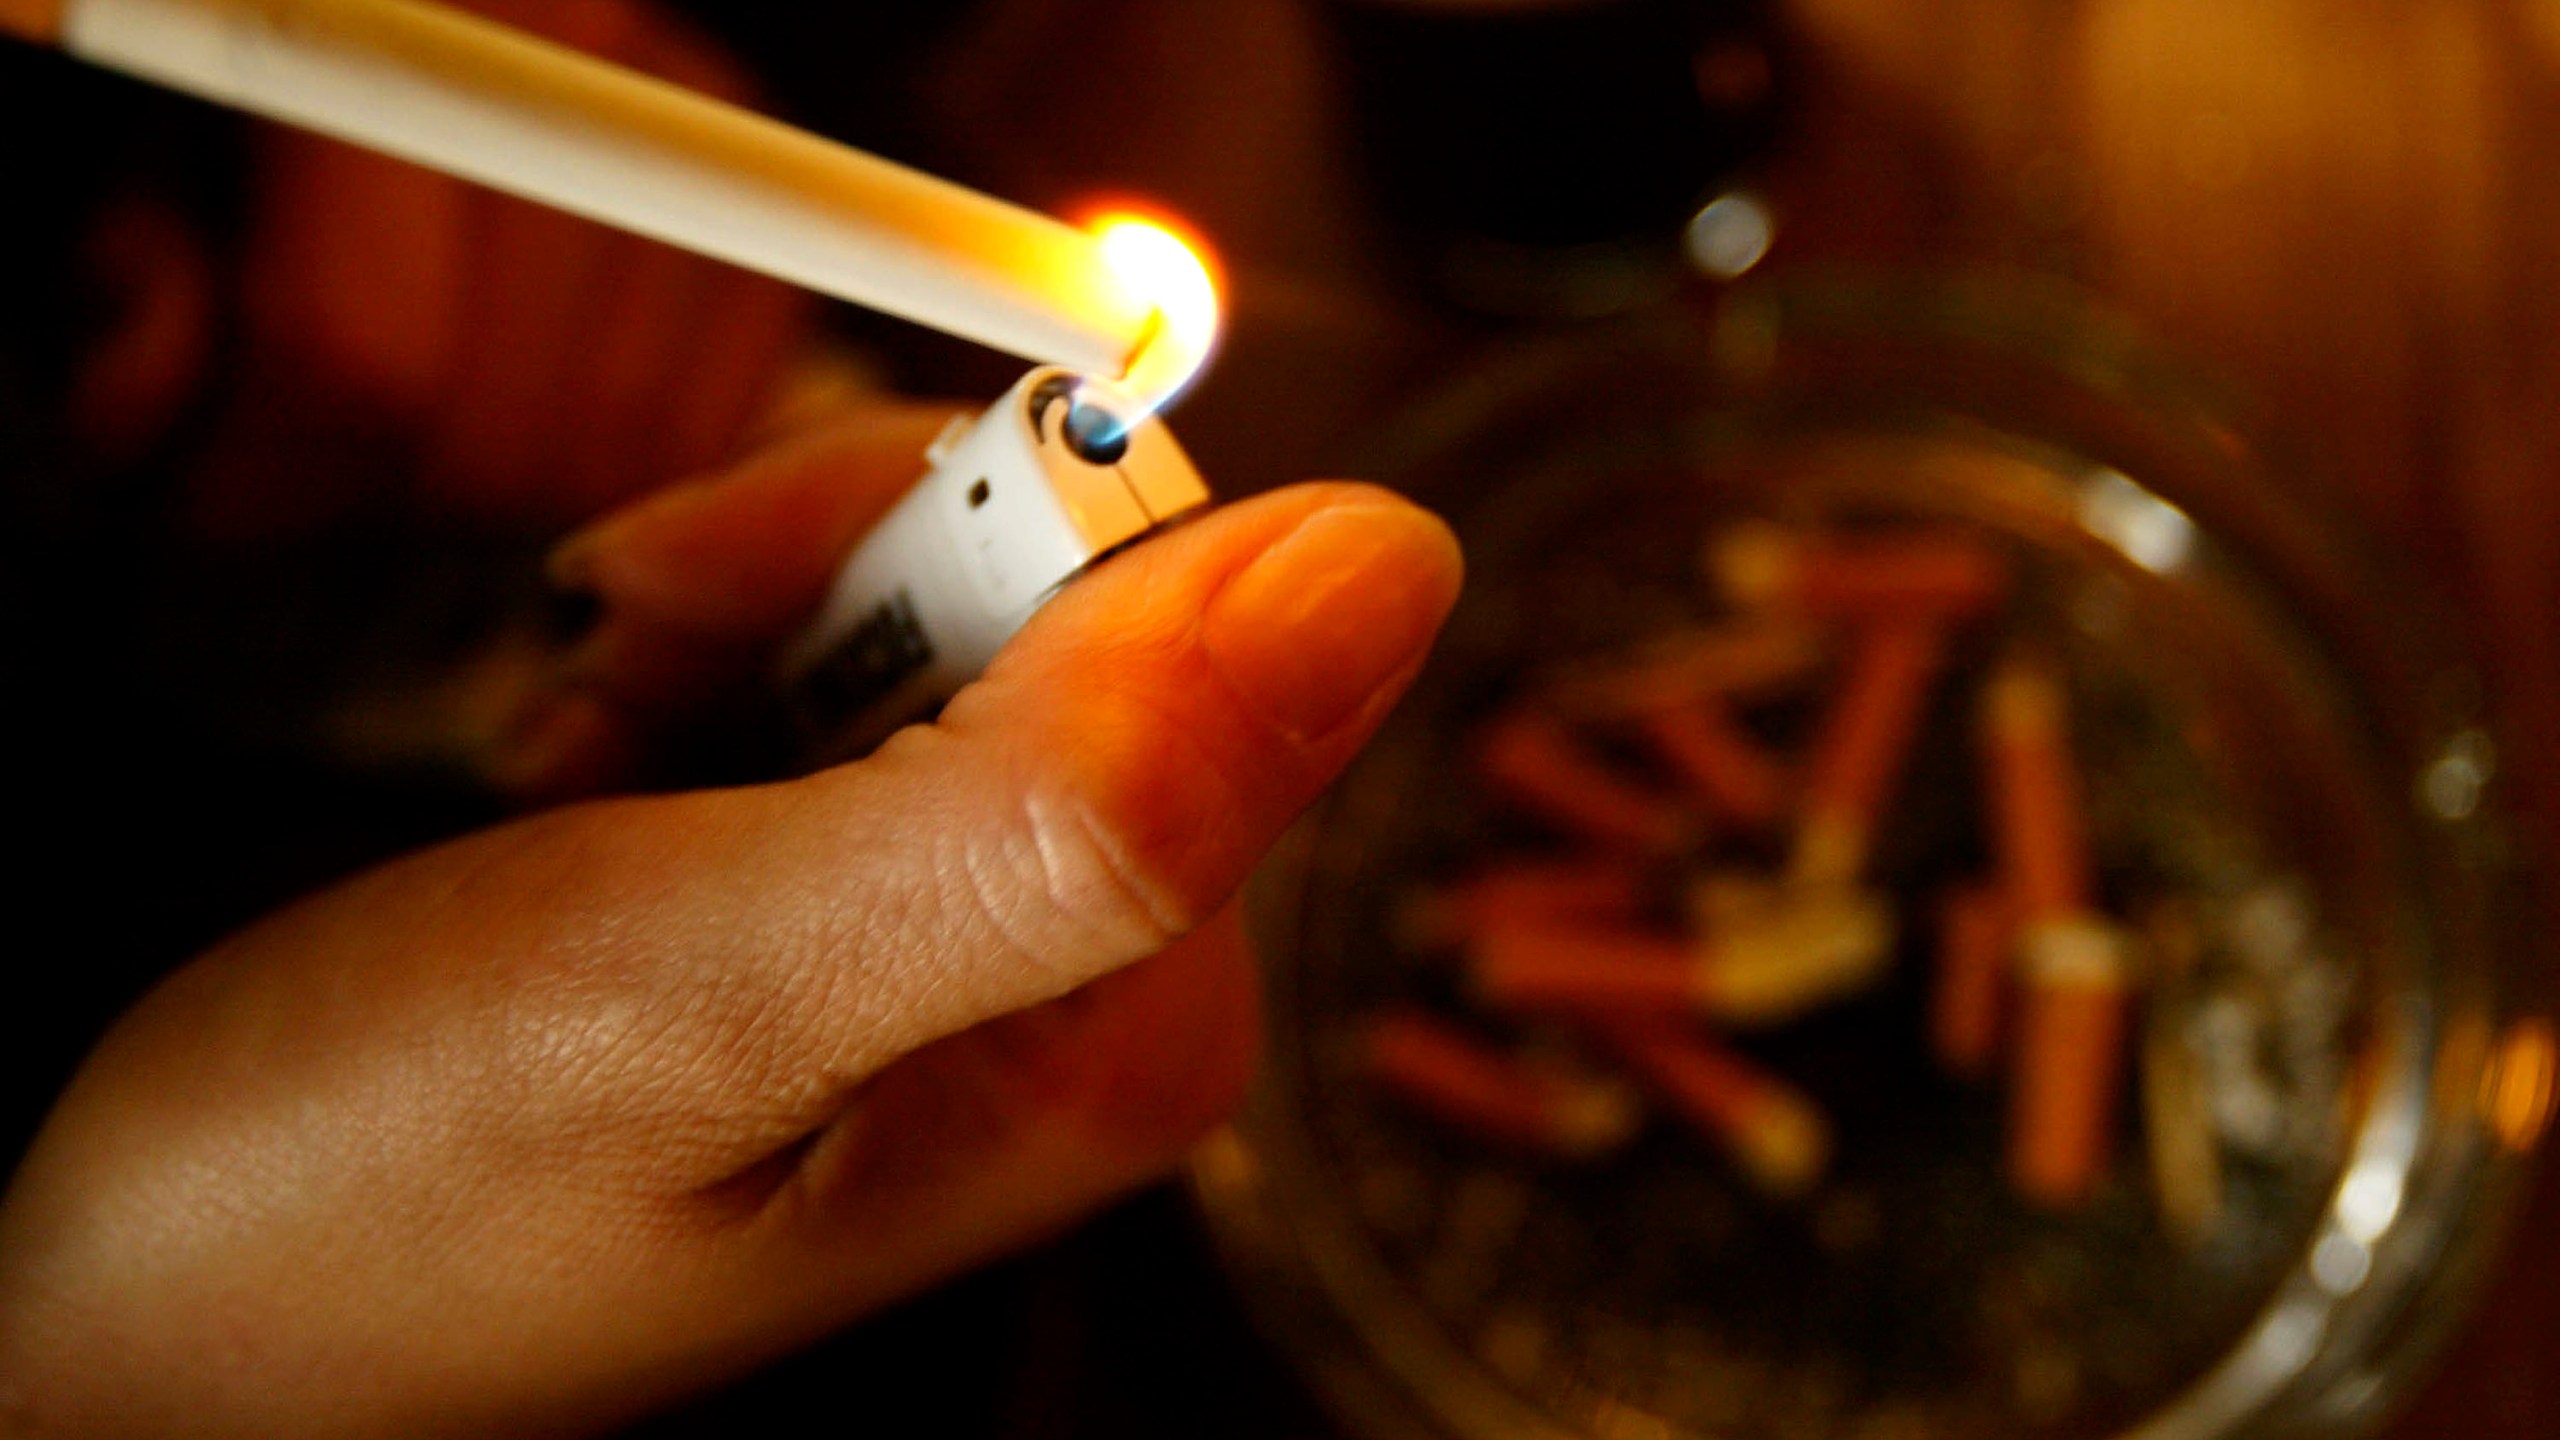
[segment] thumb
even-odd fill
[[[842,951],[823,1008],[765,1006],[820,1028],[789,1043],[742,1048],[855,1082],[827,1094],[797,1140],[723,1189],[759,1214],[705,1293],[737,1287],[763,1319],[749,1350],[870,1308],[1048,1229],[1160,1170],[1238,1095],[1254,1050],[1255,985],[1230,900],[1270,844],[1364,742],[1420,666],[1461,580],[1456,542],[1436,519],[1381,490],[1315,484],[1234,505],[1124,555],[1055,599],[933,725],[907,729],[871,758],[781,789],[825,795],[807,813],[865,817],[871,829],[823,867],[845,878],[844,912],[896,929]]]
[[[1460,560],[1444,526],[1382,490],[1326,484],[1279,491],[1211,514],[1122,555],[1056,598],[935,725],[909,729],[870,759],[789,783],[570,806],[393,862],[273,916],[182,971],[120,1023],[64,1097],[0,1206],[0,1371],[62,1378],[66,1411],[103,1404],[141,1433],[555,1429],[733,1367],[1132,1183],[1203,1118],[1192,1106],[1233,1092],[1252,1016],[1233,928],[1209,923],[1267,846],[1356,750],[1411,678],[1459,586]],[[1047,1014],[982,1025],[1123,970]]]
[[[817,1039],[835,1073],[861,1074],[943,1035],[1056,995],[1164,947],[1224,904],[1268,847],[1366,739],[1413,676],[1457,592],[1462,568],[1454,539],[1437,519],[1378,488],[1329,483],[1295,487],[1224,508],[1117,558],[1055,598],[934,724],[905,730],[869,759],[797,783],[811,794],[800,815],[830,818],[812,870],[836,879],[841,912],[897,927],[894,940],[850,948],[865,973],[836,977]]]

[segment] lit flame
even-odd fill
[[[1087,227],[1096,235],[1106,265],[1130,293],[1150,302],[1157,313],[1157,325],[1132,356],[1117,386],[1147,414],[1161,408],[1200,371],[1215,347],[1220,317],[1218,286],[1201,249],[1162,220],[1122,210],[1099,215]]]

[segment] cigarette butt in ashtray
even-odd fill
[[[1978,748],[1986,778],[1994,855],[2004,884],[2021,919],[2032,920],[2079,914],[2092,906],[2093,887],[2081,783],[2068,732],[2067,693],[2050,662],[2023,650],[2004,658],[1982,686],[1977,714]]]
[[[2052,663],[2023,649],[2003,658],[1984,685],[1977,718],[2000,879],[2017,916],[2018,1014],[2010,1071],[2009,1169],[2014,1186],[2032,1202],[2060,1208],[2084,1201],[2103,1176],[2112,1155],[2114,1116],[2124,1057],[2129,992],[2135,979],[2130,942],[2121,930],[2094,912],[2094,885],[2079,775],[2068,731],[2068,692]]]
[[[1709,1013],[1732,1024],[1752,1025],[1776,1023],[1872,986],[1892,956],[1896,930],[1893,907],[1882,895],[1845,888],[1791,890],[1781,903],[1747,923],[1708,938],[1714,962],[1706,967]]]
[[[1727,932],[1691,939],[1615,927],[1538,923],[1488,930],[1468,947],[1468,977],[1477,996],[1489,1006],[1530,1013],[1657,1015],[1696,1014],[1743,1026],[1776,1024],[1870,986],[1890,956],[1895,932],[1891,908],[1881,897],[1853,891],[1791,893],[1784,903]]]
[[[1738,608],[1828,619],[1864,620],[1925,615],[1947,622],[1980,614],[2005,600],[2012,581],[2006,556],[1983,541],[1957,532],[1915,531],[1853,536],[1807,534],[1775,523],[1749,522],[1728,527],[1709,540],[1705,566],[1719,592]]]
[[[1827,653],[1822,635],[1804,622],[1753,621],[1694,627],[1658,635],[1625,652],[1575,660],[1546,672],[1531,689],[1539,705],[1558,716],[1579,720],[1624,721],[1707,697],[1746,698],[1803,678],[1818,668]]]
[[[1559,720],[1535,709],[1517,708],[1491,721],[1477,739],[1475,754],[1480,772],[1511,801],[1568,835],[1611,849],[1658,855],[1680,850],[1699,836],[1702,817],[1604,763]]]
[[[1819,1106],[1792,1085],[1700,1034],[1657,1024],[1621,1021],[1595,1025],[1595,1030],[1662,1105],[1727,1154],[1758,1188],[1777,1197],[1796,1197],[1810,1190],[1827,1169],[1833,1146],[1830,1124]]]
[[[1682,1014],[1705,1008],[1706,986],[1695,947],[1685,939],[1632,928],[1545,920],[1490,929],[1474,938],[1467,949],[1467,977],[1476,997],[1490,1006],[1520,1012],[1632,1011],[1637,1013]]]
[[[1743,730],[1723,695],[1707,694],[1650,711],[1638,721],[1643,737],[1667,767],[1720,813],[1746,826],[1764,826],[1782,818],[1788,802],[1788,778],[1784,765],[1762,744]]]
[[[1968,1079],[1983,1079],[1991,1073],[2000,1048],[2001,1029],[2013,982],[2011,959],[2017,930],[2013,903],[2001,886],[1974,882],[1952,887],[1939,898],[1937,960],[1931,1007],[1932,1049],[1949,1073]]]
[[[1360,1053],[1364,1071],[1406,1105],[1463,1132],[1494,1143],[1568,1159],[1591,1159],[1618,1148],[1634,1135],[1642,1120],[1642,1107],[1632,1090],[1614,1079],[1503,1051],[1453,1024],[1418,1009],[1396,1009],[1371,1017],[1360,1032]]]
[[[2187,983],[2202,959],[2204,937],[2193,906],[2175,897],[2153,902],[2142,915],[2140,930],[2148,970],[2137,1054],[2143,1131],[2155,1200],[2166,1229],[2184,1244],[2199,1244],[2216,1229],[2224,1210],[2225,1178],[2205,1064],[2183,1023],[2191,1011],[2163,1000]]]
[[[2211,1108],[2211,1096],[2201,1061],[2173,1024],[2146,1023],[2140,1044],[2141,1108],[2154,1196],[2166,1228],[2175,1237],[2190,1245],[2212,1233],[2223,1211],[2224,1179]]]
[[[1814,740],[1803,779],[1799,828],[1789,866],[1789,880],[1804,885],[1839,885],[1853,880],[1863,871],[1878,822],[1895,789],[1924,717],[1930,687],[1947,646],[1945,628],[1933,620],[1899,618],[1878,622],[1863,629],[1849,657],[1847,671]]]
[[[2127,933],[2092,917],[2031,922],[2020,940],[2022,996],[2010,1095],[2009,1173],[2021,1196],[2049,1207],[2068,1207],[2085,1201],[2107,1171],[2112,1151],[2134,959]]]
[[[1490,865],[1458,881],[1417,890],[1406,897],[1395,914],[1398,941],[1410,949],[1435,950],[1456,946],[1495,929],[1545,922],[1601,922],[1632,925],[1644,901],[1646,876],[1639,866],[1615,856],[1548,860],[1517,860]]]
[[[1737,869],[1712,869],[1693,877],[1686,886],[1685,912],[1690,928],[1699,934],[1721,934],[1760,923],[1761,919],[1782,905],[1791,892],[1780,878],[1758,871]]]

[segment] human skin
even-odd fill
[[[115,1027],[67,1091],[0,1205],[0,1426],[17,1433],[99,1435],[548,1434],[598,1429],[742,1369],[1063,1223],[1162,1171],[1235,1101],[1252,1062],[1255,988],[1230,902],[1259,855],[1362,744],[1414,674],[1460,583],[1456,546],[1440,523],[1378,489],[1326,483],[1229,505],[1119,556],[1054,599],[934,725],[910,728],[867,759],[786,783],[571,803],[373,870],[256,925],[179,972]],[[904,413],[811,438],[606,521],[563,549],[561,575],[602,598],[604,620],[521,726],[507,762],[527,791],[605,787],[713,677],[751,669],[812,605],[835,556],[906,480],[931,415]]]

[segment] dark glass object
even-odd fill
[[[1599,313],[1650,297],[1677,268],[1679,231],[1711,193],[1765,147],[1774,125],[1773,53],[1758,5],[1729,0],[1334,0],[1329,5],[1356,153],[1381,205],[1430,281],[1451,298],[1478,308],[1519,313]]]

